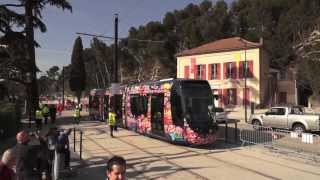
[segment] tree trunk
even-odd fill
[[[25,17],[26,25],[25,29],[26,33],[26,47],[27,53],[26,51],[28,62],[29,60],[29,68],[31,75],[31,83],[29,83],[30,92],[31,116],[32,120],[34,120],[35,114],[36,109],[39,107],[39,103],[38,88],[36,75],[37,71],[35,59],[34,35],[33,22],[33,4],[32,0],[27,0],[25,4],[25,11],[26,15]]]

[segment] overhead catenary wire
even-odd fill
[[[165,43],[165,41],[148,40],[144,39],[128,38],[127,38],[117,38],[123,40],[135,41],[142,42],[157,43]],[[80,35],[94,37],[108,39],[115,39],[114,37],[102,35],[96,34],[92,34],[86,33],[76,32],[77,35]]]

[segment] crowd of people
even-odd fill
[[[61,168],[68,171],[70,170],[70,154],[69,139],[68,137],[71,133],[71,129],[65,130],[60,130],[56,127],[52,127],[44,134],[40,135],[40,131],[42,128],[42,122],[47,124],[50,116],[51,123],[55,123],[57,110],[57,108],[59,113],[59,106],[49,106],[45,104],[39,106],[39,108],[36,112],[36,133],[29,133],[26,131],[17,132],[16,139],[17,142],[15,146],[5,151],[2,156],[0,163],[0,180],[25,180],[58,179]],[[126,163],[125,159],[119,156],[113,156],[107,163],[105,174],[108,180],[120,180],[125,179]],[[108,123],[110,130],[110,136],[113,137],[113,130],[116,130],[116,113],[111,107],[109,111]],[[79,123],[80,121],[80,113],[81,109],[78,105],[75,110],[74,117],[75,121]],[[38,145],[32,145],[29,143],[32,138],[36,141]]]
[[[64,164],[63,169],[68,170],[70,169],[70,154],[68,137],[71,132],[71,129],[65,130],[59,130],[55,127],[51,127],[47,133],[41,136],[39,133],[30,133],[23,131],[17,133],[16,138],[17,142],[15,146],[7,150],[3,153],[0,165],[0,180],[32,180],[47,179],[51,179],[51,177],[57,177],[57,174],[53,174],[60,168],[57,162],[57,158],[64,159],[63,164]],[[37,142],[38,140],[38,145],[32,145],[28,142],[30,142],[31,137],[34,137]]]

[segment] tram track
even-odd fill
[[[204,149],[204,152],[200,152],[191,148],[182,146],[174,145],[175,147],[185,151],[186,152],[194,153],[193,154],[189,156],[200,156],[220,162],[243,170],[246,171],[259,175],[266,178],[276,180],[280,180],[280,178],[249,168],[243,166],[215,157],[209,155],[216,152],[212,152],[212,149]],[[114,138],[117,140],[123,143],[127,144],[136,149],[147,154],[151,157],[154,157],[167,163],[178,168],[179,171],[183,171],[191,174],[199,179],[208,179],[208,178],[189,169],[181,166],[178,164],[171,161],[170,162],[171,157],[164,157],[163,155],[159,155],[151,152],[146,149],[140,147],[132,142],[125,140],[124,137],[118,136],[120,137]],[[320,174],[318,173],[313,172],[293,167],[272,161],[241,153],[238,153],[234,151],[227,151],[239,156],[244,156],[253,159],[257,159],[257,160],[273,164],[290,169],[301,172],[319,176]],[[87,136],[88,139],[101,148],[111,154],[114,154],[111,152],[93,139],[93,138]],[[133,168],[139,175],[143,175],[143,172],[140,171],[133,166]],[[106,134],[107,132],[105,129],[101,130],[101,128],[96,128],[100,130],[98,131],[104,131]],[[171,145],[173,145],[173,144],[166,142],[161,141],[164,143]],[[144,178],[149,179],[151,179],[145,176],[144,177]]]

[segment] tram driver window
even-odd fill
[[[171,96],[170,103],[171,101],[171,106],[172,116],[173,124],[179,126],[183,126],[183,117],[181,101],[181,96],[177,94],[177,92],[173,90]]]

